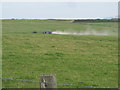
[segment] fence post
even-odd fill
[[[40,78],[40,90],[46,88],[57,88],[56,77],[56,75],[50,74],[48,75],[41,75]]]

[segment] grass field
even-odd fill
[[[2,69],[3,77],[15,78],[16,79],[34,80],[39,81],[40,75],[43,74],[56,74],[57,79],[57,83],[71,84],[80,85],[94,86],[101,87],[109,87],[113,88],[118,87],[118,50],[117,23],[109,23],[111,22],[105,23],[71,23],[70,21],[40,20],[4,20],[2,21],[3,39],[3,52]],[[75,32],[95,30],[98,31],[106,31],[110,32],[110,35],[106,36],[86,35],[65,35],[43,34],[39,33],[33,34],[32,32],[34,31],[41,32],[45,30],[58,31],[69,31]],[[3,80],[3,87],[8,88],[39,88],[39,83],[23,82],[19,81]],[[58,85],[59,88],[67,87],[78,88],[75,86],[62,86]],[[80,88],[82,87],[77,87]]]

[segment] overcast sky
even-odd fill
[[[6,19],[10,18],[23,19],[21,18],[28,19],[40,19],[45,18],[49,19],[58,18],[68,18],[66,19],[73,18],[103,18],[114,17],[118,15],[118,2],[3,2],[2,5],[2,18]]]

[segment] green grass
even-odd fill
[[[34,80],[39,81],[40,75],[43,74],[56,74],[57,80],[58,83],[73,84],[80,85],[80,84],[89,86],[108,87],[109,87],[113,88],[118,87],[118,59],[117,54],[118,56],[118,51],[117,36],[113,35],[107,36],[96,36],[88,35],[84,36],[76,35],[62,35],[44,34],[36,33],[38,34],[33,34],[30,32],[35,31],[41,32],[47,29],[53,31],[57,30],[66,31],[74,30],[80,32],[78,31],[87,30],[108,30],[112,32],[117,32],[117,23],[72,23],[68,21],[64,21],[44,20],[3,20],[3,54],[2,59],[3,57],[2,67],[3,77],[12,77],[17,79]],[[3,87],[8,88],[12,87],[17,88],[34,88],[38,87],[39,89],[39,83],[35,83],[16,81],[7,80],[3,80]],[[66,87],[72,87],[70,86],[57,86],[61,88]]]
[[[3,33],[10,33],[8,34],[13,33],[11,34],[16,33],[31,33],[33,31],[37,31],[39,32],[47,30],[56,31],[56,30],[59,31],[72,31],[76,32],[89,30],[90,32],[90,30],[103,31],[110,31],[114,33],[115,32],[117,32],[118,27],[118,23],[107,22],[106,24],[106,22],[98,23],[72,23],[68,21],[62,21],[46,20],[3,20],[3,31],[4,29]]]

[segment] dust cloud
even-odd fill
[[[110,32],[106,31],[100,31],[102,32],[98,31],[100,32],[93,30],[89,31],[85,31],[77,32],[63,31],[56,31],[52,32],[52,34],[56,34],[67,35],[97,35],[104,36],[111,35]]]

